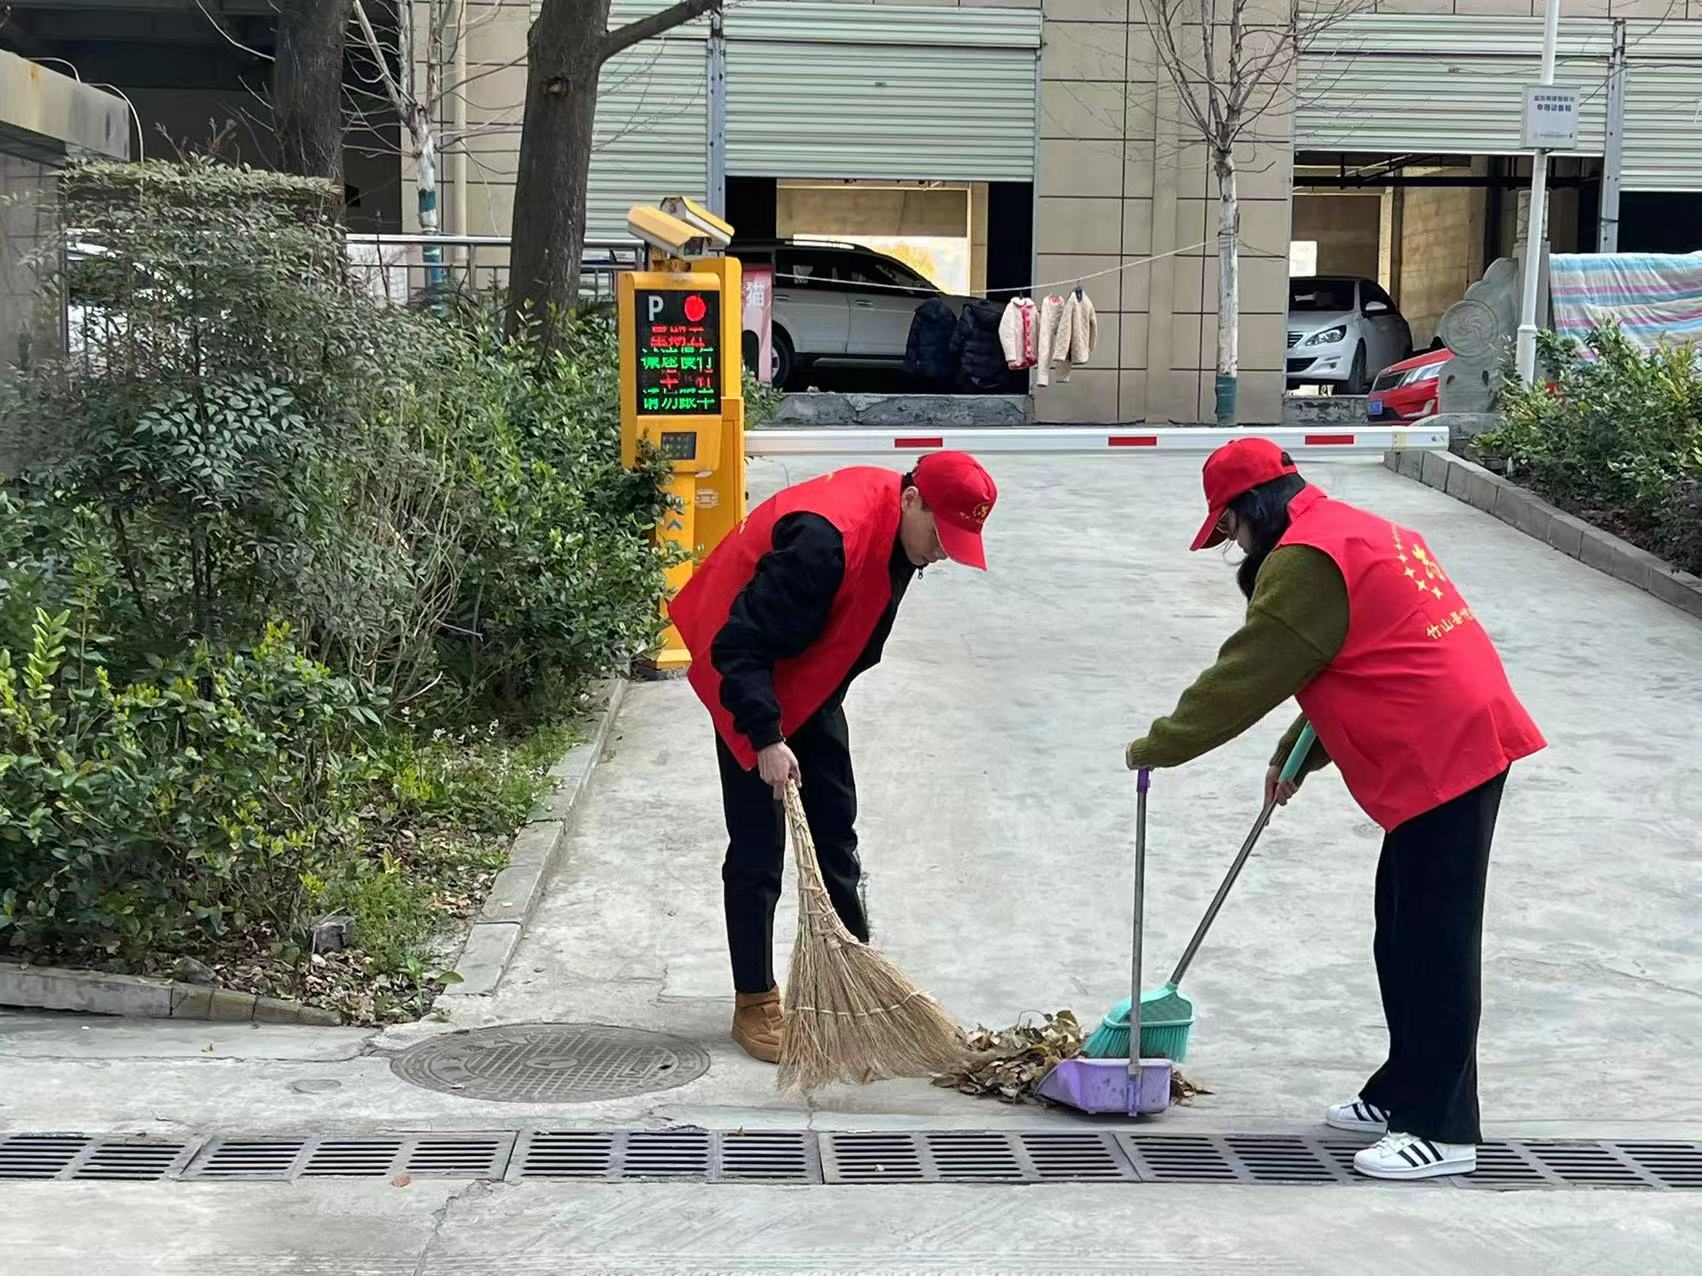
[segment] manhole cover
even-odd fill
[[[591,1102],[665,1090],[689,1083],[707,1072],[710,1057],[700,1046],[672,1036],[626,1028],[588,1024],[520,1024],[457,1032],[412,1047],[392,1059],[392,1071],[404,1080],[423,1087],[481,1100],[521,1103]]]

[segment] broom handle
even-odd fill
[[[1140,1026],[1142,975],[1142,952],[1147,811],[1151,774],[1149,769],[1138,771],[1133,904],[1132,968],[1129,1020],[1130,1040],[1129,1076],[1134,1087],[1132,1093],[1138,1094],[1141,1075]]]
[[[1169,985],[1174,990],[1184,976],[1257,842],[1273,816],[1275,799],[1266,803],[1221,884],[1170,978]],[[1307,722],[1280,773],[1280,782],[1292,781],[1299,772],[1316,739],[1314,728]]]

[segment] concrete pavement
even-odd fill
[[[0,1246],[8,1270],[29,1276],[187,1276],[590,1276],[839,1274],[845,1276],[1197,1276],[1382,1273],[1392,1276],[1663,1276],[1702,1269],[1702,1232],[1695,1198],[1578,1192],[1501,1194],[1401,1188],[1077,1187],[788,1188],[690,1185],[452,1184],[417,1181],[406,1188],[318,1181],[293,1184],[16,1185],[0,1188]],[[74,1229],[48,1222],[55,1217],[99,1220]]]
[[[876,941],[959,1018],[993,1024],[1068,1005],[1090,1020],[1126,990],[1132,786],[1120,752],[1208,661],[1241,612],[1229,566],[1185,550],[1203,512],[1192,458],[998,458],[1002,496],[988,534],[993,573],[931,569],[906,600],[883,666],[862,678],[848,703],[862,795],[862,828]],[[95,1023],[49,1017],[0,1017],[0,1128],[11,1130],[270,1132],[676,1122],[845,1128],[1063,1123],[1065,1114],[978,1101],[911,1082],[791,1098],[723,1039],[730,1005],[717,876],[724,841],[707,717],[682,683],[635,686],[564,858],[502,988],[451,1020],[386,1031]],[[1702,1138],[1702,1082],[1693,1065],[1702,1029],[1702,943],[1694,924],[1702,798],[1693,762],[1702,712],[1702,624],[1368,460],[1305,467],[1329,491],[1420,528],[1497,639],[1516,685],[1554,746],[1513,773],[1492,868],[1486,945],[1482,1096],[1490,1136]],[[1377,833],[1328,773],[1278,817],[1187,981],[1201,1013],[1188,1074],[1216,1092],[1162,1118],[1165,1129],[1310,1130],[1323,1103],[1351,1094],[1384,1046],[1369,945]],[[957,1271],[1008,1254],[1007,1270],[1091,1270],[1079,1235],[1113,1219],[1117,1236],[1147,1237],[1141,1270],[1236,1270],[1241,1257],[1273,1270],[1332,1270],[1328,1224],[1348,1202],[1338,1189],[930,1188],[892,1197],[916,1210],[915,1263]],[[433,1271],[591,1270],[574,1211],[617,1210],[633,1230],[599,1270],[713,1270],[685,1259],[723,1245],[730,1270],[876,1270],[822,1231],[820,1268],[795,1267],[743,1239],[748,1220],[780,1209],[881,1220],[886,1190],[520,1186],[467,1191],[450,1215],[502,1220],[527,1258],[496,1264],[446,1227]],[[1486,1257],[1481,1270],[1582,1270],[1568,1259],[1639,1257],[1638,1271],[1695,1270],[1702,1206],[1678,1195],[1484,1194],[1374,1188],[1351,1199],[1414,1245],[1396,1271],[1461,1271],[1443,1241]],[[483,1104],[396,1081],[385,1056],[430,1034],[483,1023],[553,1020],[652,1026],[704,1041],[714,1059],[706,1078],[671,1092],[572,1109]],[[1154,784],[1150,846],[1147,969],[1161,981],[1254,815],[1264,762],[1283,724],[1280,714],[1239,742]],[[237,1254],[236,1203],[281,1236],[296,1234],[304,1189],[182,1185],[107,1190],[184,1203]],[[959,1196],[1018,1229],[992,1250],[965,1248]],[[0,1204],[84,1200],[97,1188],[0,1188]],[[822,467],[753,465],[753,499]],[[325,1198],[354,1213],[393,1199],[365,1186]],[[674,1240],[658,1241],[666,1217],[687,1220]],[[1340,1263],[1363,1260],[1361,1228]]]

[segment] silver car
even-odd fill
[[[776,272],[773,301],[774,384],[785,387],[797,371],[818,363],[849,366],[896,367],[903,362],[914,311],[931,297],[943,297],[955,312],[961,310],[964,299],[947,295],[905,263],[860,245],[811,241],[736,241],[728,251],[746,265],[770,265]]]
[[[1362,278],[1317,276],[1291,278],[1287,323],[1287,379],[1290,387],[1328,385],[1345,394],[1365,395],[1373,377],[1382,370],[1411,356],[1412,350],[1411,330],[1390,297],[1375,281]]]

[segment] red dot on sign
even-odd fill
[[[701,296],[693,294],[686,297],[683,308],[686,318],[693,323],[703,320],[707,312],[706,304]]]

